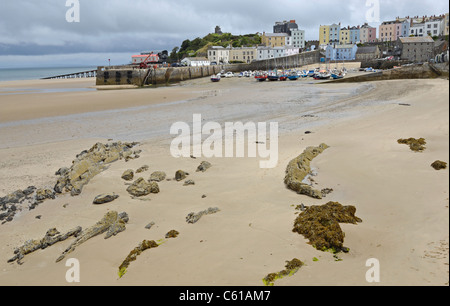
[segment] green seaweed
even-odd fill
[[[426,148],[425,146],[426,142],[424,138],[414,139],[416,138],[410,138],[406,139],[399,139],[396,141],[400,144],[405,144],[409,145],[410,149],[413,151],[418,152],[422,152]]]
[[[279,272],[275,273],[270,273],[265,277],[262,280],[265,286],[274,286],[275,280],[283,278],[287,276],[291,276],[295,274],[304,264],[300,259],[295,258],[290,261],[286,261],[285,269]]]
[[[319,206],[310,206],[297,217],[294,223],[293,232],[297,232],[305,237],[313,247],[324,252],[328,251],[334,254],[341,251],[348,252],[349,249],[343,246],[343,243],[345,235],[340,226],[339,223],[347,223],[356,224],[363,221],[361,219],[355,216],[356,208],[353,206],[344,206],[337,202],[328,202],[327,204]]]

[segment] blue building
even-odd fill
[[[360,42],[360,29],[359,25],[358,27],[352,26],[354,27],[349,28],[350,35],[349,39],[351,44],[356,44]]]
[[[336,46],[328,45],[326,48],[326,59],[329,61],[356,60],[356,53],[358,49],[357,45],[355,44],[345,44],[343,45],[334,45]]]

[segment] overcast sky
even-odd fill
[[[66,0],[0,0],[0,68],[22,67],[85,66],[106,65],[109,58],[112,64],[127,64],[132,54],[138,54],[142,51],[171,50],[176,46],[180,46],[183,40],[204,36],[214,31],[216,25],[221,26],[222,31],[234,34],[244,34],[260,32],[273,32],[273,26],[276,21],[295,19],[300,28],[305,30],[307,40],[318,40],[320,24],[329,24],[341,22],[343,26],[351,25],[360,25],[367,21],[374,26],[378,26],[380,22],[373,22],[365,17],[377,0],[252,0],[230,0],[224,1],[182,0],[80,0],[80,22],[67,23],[66,14],[70,7],[66,7]],[[397,16],[436,15],[449,12],[448,0],[379,0],[380,14],[380,21],[393,19]]]

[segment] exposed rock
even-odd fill
[[[175,230],[172,230],[168,232],[165,236],[165,238],[176,238],[179,234],[179,232]]]
[[[103,194],[99,195],[93,200],[93,204],[103,204],[108,203],[113,201],[119,197],[119,195],[117,195],[113,193],[114,194]]]
[[[317,147],[309,147],[305,149],[303,153],[296,158],[290,161],[287,167],[284,181],[287,187],[292,190],[300,194],[304,194],[314,198],[321,199],[322,195],[320,191],[314,189],[303,181],[310,171],[310,163],[312,159],[321,153],[329,147],[325,144],[322,144]]]
[[[186,180],[183,185],[183,186],[194,185],[195,185],[195,182],[192,180]]]
[[[151,229],[155,224],[155,222],[151,221],[153,222],[151,222],[144,227],[147,229]]]
[[[440,170],[448,168],[447,167],[447,163],[439,160],[436,161],[431,164],[431,168],[432,167],[436,170]]]
[[[135,261],[137,257],[138,256],[144,251],[151,248],[155,248],[159,246],[154,240],[148,241],[150,240],[144,240],[137,246],[139,247],[134,248],[129,254],[119,267],[119,272],[118,272],[120,279],[127,272],[126,270],[132,261]]]
[[[178,170],[175,175],[175,177],[176,181],[180,181],[186,178],[188,174],[188,173],[181,170]]]
[[[130,169],[126,170],[122,175],[121,178],[127,181],[131,181],[134,177],[134,173],[132,169]]]
[[[325,188],[321,190],[322,197],[327,197],[325,196],[329,194],[334,191],[333,190],[332,188],[331,188]]]
[[[49,189],[38,189],[36,192],[36,200],[38,201],[42,201],[46,199],[55,199],[55,195],[54,191],[53,191]]]
[[[106,213],[102,219],[93,226],[83,231],[78,235],[76,240],[57,258],[56,262],[58,262],[65,258],[66,255],[74,251],[76,247],[87,241],[89,239],[106,232],[105,239],[107,239],[114,235],[116,235],[126,229],[125,225],[129,220],[128,215],[125,213],[118,214],[116,211],[111,211]]]
[[[127,188],[127,191],[132,195],[136,197],[146,196],[147,195],[151,193],[159,193],[159,187],[157,183],[155,182],[148,182],[144,179],[142,177],[137,179],[134,183]]]
[[[116,142],[104,144],[96,143],[91,149],[82,151],[72,163],[72,166],[67,170],[62,170],[62,167],[58,172],[62,173],[58,179],[54,189],[56,193],[62,193],[64,190],[71,193],[72,197],[78,195],[82,192],[82,188],[95,176],[106,169],[108,164],[109,164],[123,158],[128,155],[132,147],[138,143],[129,143]]]
[[[271,273],[266,276],[263,280],[263,281],[266,286],[273,286],[275,281],[282,278],[286,276],[290,276],[296,273],[304,264],[301,260],[295,258],[290,261],[286,261],[285,269],[286,267],[286,269],[276,273]]]
[[[303,235],[316,249],[324,251],[332,249],[335,253],[346,249],[343,246],[344,237],[345,235],[340,226],[339,223],[347,223],[356,224],[363,221],[361,219],[355,216],[356,208],[353,206],[343,206],[339,203],[335,202],[330,202],[324,205],[308,207],[295,219],[293,231]]]
[[[424,138],[414,139],[416,138],[409,138],[407,139],[398,139],[397,143],[398,142],[400,144],[405,144],[409,145],[410,149],[413,151],[418,152],[422,152],[426,148],[425,146],[426,142]]]
[[[17,248],[14,252],[15,256],[8,260],[8,263],[12,262],[17,261],[18,264],[22,264],[21,260],[25,257],[24,256],[35,251],[39,249],[44,249],[60,241],[63,241],[72,236],[77,237],[81,232],[81,227],[77,227],[63,235],[58,235],[60,234],[55,228],[49,229],[43,238],[39,240],[29,240],[24,243],[21,247]]]
[[[194,212],[189,213],[186,217],[186,222],[192,224],[196,223],[203,215],[213,214],[219,212],[220,210],[220,209],[216,207],[217,208],[209,208],[206,210],[202,211],[198,213],[192,213]]]
[[[200,165],[198,167],[196,171],[199,172],[204,172],[212,166],[209,162],[205,161],[202,161]]]
[[[152,173],[149,180],[151,181],[160,182],[166,179],[166,173],[162,171],[156,171]]]
[[[146,171],[150,168],[149,167],[148,165],[145,165],[141,167],[136,170],[136,173],[141,173]]]
[[[178,170],[175,175],[175,177],[176,181],[180,181],[184,179],[185,179],[188,174],[188,173],[185,172],[181,170]]]

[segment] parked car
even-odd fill
[[[211,65],[217,65],[217,62],[211,62],[210,66]]]
[[[225,75],[225,77],[229,78],[227,77],[233,77],[234,76],[233,72],[227,72]]]

